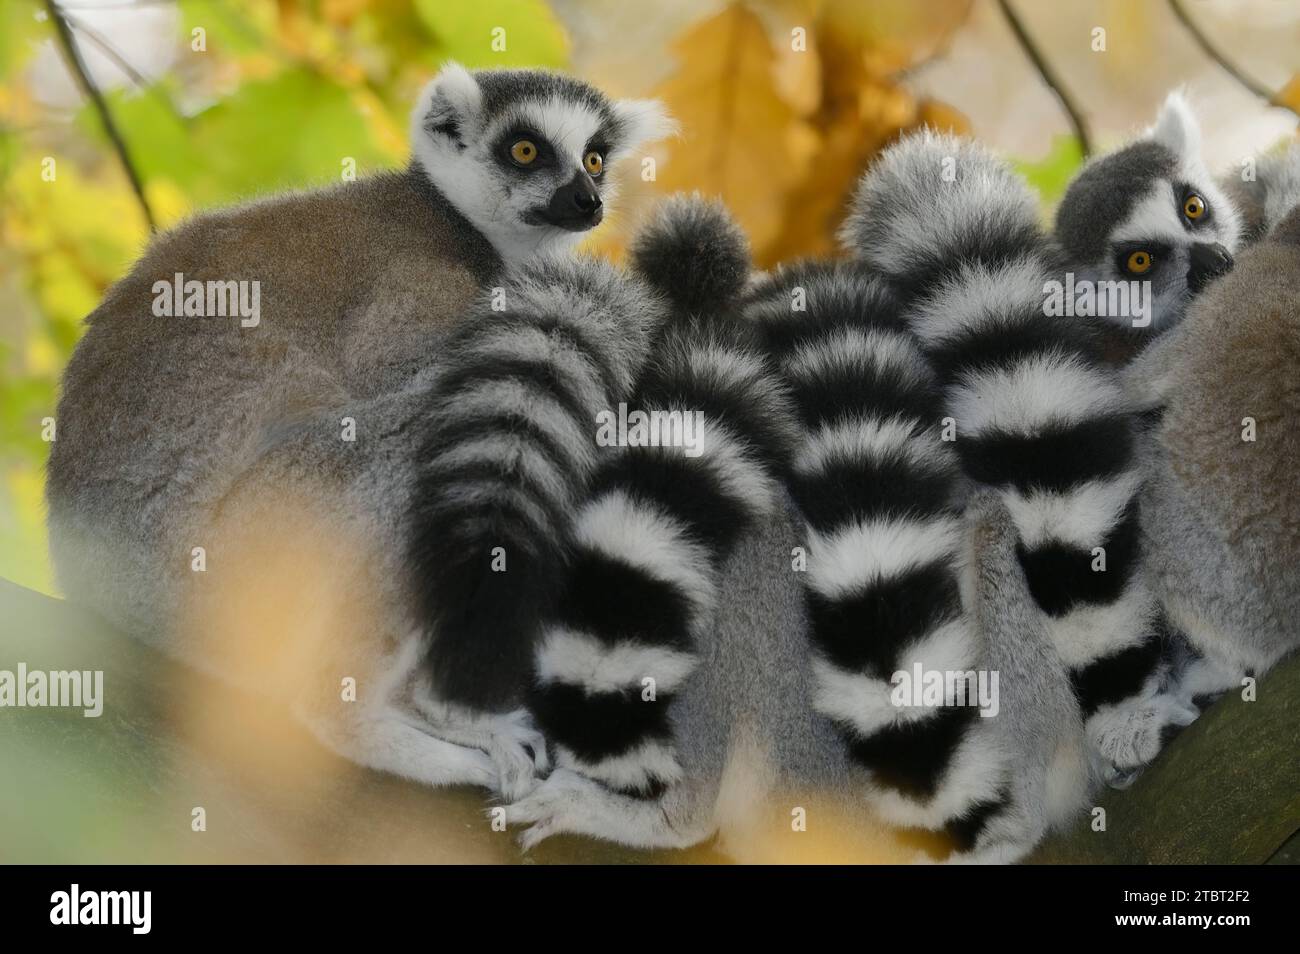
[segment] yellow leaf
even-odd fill
[[[932,52],[937,42],[951,33],[968,15],[972,0],[927,0],[923,4],[912,0],[826,0],[819,20],[819,33],[836,35],[846,47],[856,49],[869,74],[878,77],[889,76],[915,63],[918,58]]]
[[[59,373],[63,359],[51,340],[44,337],[33,337],[27,341],[25,362],[27,371],[33,376],[40,376],[53,377]]]
[[[1273,104],[1290,110],[1300,116],[1300,74],[1297,74],[1279,91],[1272,98]]]
[[[681,124],[682,132],[659,173],[659,187],[665,191],[696,190],[723,198],[749,235],[759,264],[771,264],[770,250],[781,238],[784,196],[805,177],[811,159],[806,149],[802,157],[791,154],[790,147],[811,131],[775,87],[775,54],[761,20],[743,4],[733,2],[713,17],[691,28],[673,47],[679,68],[655,91]]]
[[[812,32],[817,37],[823,102],[812,118],[819,144],[805,179],[785,197],[784,223],[779,240],[766,250],[772,260],[833,256],[841,252],[836,236],[856,182],[874,154],[907,130],[923,125],[959,132],[967,132],[964,118],[936,101],[918,104],[913,95],[888,74],[913,60],[915,47],[924,43],[926,24],[917,20],[914,9],[889,2],[872,4],[870,16],[863,15],[862,4],[848,0],[827,0]],[[928,29],[944,26],[965,8],[959,3],[935,3],[932,12],[936,20]],[[905,37],[911,46],[899,45],[897,37]]]
[[[818,36],[817,16],[821,0],[763,0],[752,7],[767,29],[774,51],[774,79],[776,91],[802,116],[808,116],[819,108],[822,96],[820,59],[817,49]]]

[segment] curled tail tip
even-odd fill
[[[748,280],[751,267],[751,254],[747,238],[721,201],[706,199],[697,193],[676,195],[661,203],[648,223],[641,228],[633,241],[629,256],[634,270],[680,309],[692,313],[705,313],[720,310],[741,294]]]
[[[908,136],[882,151],[860,179],[839,237],[845,248],[888,273],[898,270],[900,262],[964,256],[968,245],[979,245],[980,237],[1009,231],[1037,233],[1040,229],[1037,200],[1027,183],[1004,161],[974,140],[926,129]]]

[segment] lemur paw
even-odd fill
[[[507,801],[514,802],[522,798],[536,787],[536,777],[545,774],[550,765],[544,736],[534,728],[526,711],[519,710],[500,717],[492,727],[487,750],[497,770],[499,794]]]
[[[1088,739],[1100,776],[1112,788],[1127,788],[1157,755],[1168,739],[1197,718],[1199,713],[1172,695],[1162,694],[1122,702],[1116,705],[1105,706],[1090,718],[1087,724]]]
[[[597,782],[567,769],[557,769],[524,797],[507,806],[505,818],[508,825],[530,825],[518,838],[518,843],[525,852],[553,835],[568,832],[578,832],[595,807],[608,796],[607,790]]]

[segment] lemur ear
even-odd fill
[[[1167,147],[1177,155],[1200,155],[1201,132],[1199,123],[1183,93],[1176,91],[1169,94],[1161,108],[1155,123],[1148,132],[1148,136],[1155,141]]]
[[[474,132],[482,101],[482,93],[472,74],[458,63],[448,62],[422,90],[412,114],[411,124],[413,142],[417,137],[432,138],[443,138],[458,147],[463,147],[467,137]]]
[[[648,99],[623,99],[613,102],[612,108],[621,128],[617,149],[621,152],[632,152],[647,143],[663,139],[676,134],[678,130],[677,123],[671,118],[662,102]]]

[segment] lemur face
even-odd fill
[[[599,224],[614,194],[610,167],[647,141],[667,135],[672,125],[656,101],[611,100],[585,83],[553,73],[534,70],[496,70],[471,73],[454,64],[445,67],[424,91],[413,115],[413,147],[417,161],[444,195],[490,240],[505,261],[512,262],[575,243],[583,233]]]
[[[1181,320],[1191,299],[1216,277],[1230,270],[1239,241],[1239,216],[1201,161],[1199,126],[1183,98],[1176,93],[1168,98],[1155,124],[1140,140],[1092,163],[1072,182],[1057,214],[1056,233],[1078,276],[1099,281],[1136,280],[1150,283],[1151,331],[1164,330]],[[1131,316],[1108,316],[1108,320],[1129,325]]]

